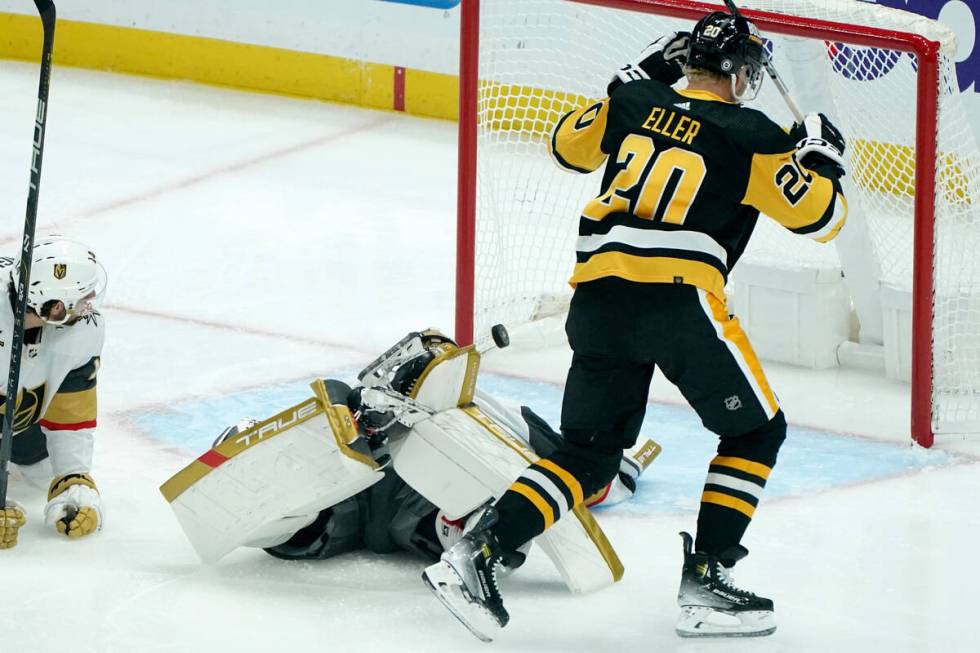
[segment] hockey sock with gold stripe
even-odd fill
[[[774,418],[760,428],[740,436],[722,438],[718,448],[718,454],[711,460],[702,495],[698,523],[696,550],[703,553],[717,554],[740,542],[756,510],[776,460],[779,449],[785,438],[786,426],[784,415],[780,411]]]
[[[548,457],[539,460],[527,467],[495,504],[500,518],[493,531],[505,550],[511,551],[543,532],[571,510],[608,483],[617,472],[622,455],[620,450],[611,454],[567,444]]]

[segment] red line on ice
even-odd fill
[[[88,208],[61,219],[55,219],[53,223],[46,225],[44,229],[57,230],[67,223],[84,220],[110,213],[119,209],[156,199],[166,195],[198,185],[216,178],[231,174],[278,159],[283,158],[362,132],[372,130],[393,120],[390,115],[347,129],[331,133],[317,138],[278,149],[250,158],[224,165],[187,178],[178,180],[103,204]],[[0,236],[0,244],[20,241],[20,234]]]

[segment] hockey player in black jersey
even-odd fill
[[[702,493],[695,540],[685,533],[677,631],[680,636],[758,636],[774,632],[773,602],[734,586],[729,569],[748,552],[739,544],[758,504],[787,430],[783,413],[739,322],[728,313],[724,289],[729,273],[740,258],[761,212],[795,233],[827,243],[844,225],[847,208],[840,186],[845,140],[823,115],[812,115],[786,132],[760,112],[741,105],[755,96],[763,79],[764,43],[754,26],[743,18],[716,11],[698,22],[691,34],[677,33],[661,38],[615,75],[605,99],[569,113],[554,127],[550,151],[560,167],[586,173],[604,166],[601,191],[582,211],[572,283],[575,290],[565,328],[574,354],[565,387],[562,414],[563,447],[527,468],[487,513],[476,528],[426,571],[423,579],[442,602],[477,635],[488,640],[509,620],[495,580],[495,566],[517,547],[545,530],[616,474],[621,451],[635,442],[644,413],[653,372],[658,367],[679,389],[719,441]],[[728,626],[711,619],[714,612],[728,614]],[[684,75],[688,82],[683,90],[671,88]]]

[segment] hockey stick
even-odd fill
[[[56,10],[52,0],[34,0],[42,21],[43,37],[37,110],[35,118],[32,160],[28,198],[19,268],[19,276],[16,300],[14,308],[14,322],[10,345],[11,350],[5,402],[2,436],[0,443],[0,508],[6,505],[8,478],[8,465],[12,450],[13,428],[16,417],[17,400],[24,335],[24,322],[31,268],[34,236],[36,223],[50,79],[52,54],[56,17]]]
[[[778,73],[768,54],[764,51],[764,66],[768,75],[771,79],[798,123],[802,123],[805,116],[797,103],[790,93],[788,88]],[[738,9],[732,0],[724,0],[727,7],[732,15],[740,20],[747,22]]]

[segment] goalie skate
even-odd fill
[[[693,540],[689,534],[681,533],[684,543],[684,564],[678,596],[678,601],[681,611],[676,627],[677,634],[682,637],[752,637],[770,635],[776,630],[772,601],[736,587],[733,583],[729,570],[722,561],[733,563],[746,555],[747,551],[741,547],[728,551],[722,556],[710,556],[692,552]]]
[[[490,642],[499,630],[507,624],[509,616],[504,607],[497,585],[497,567],[503,561],[496,539],[479,522],[472,533],[468,534],[442,555],[440,561],[426,568],[422,576],[427,586],[461,623],[483,642]],[[483,515],[493,519],[493,508]],[[482,519],[483,525],[488,523]]]

